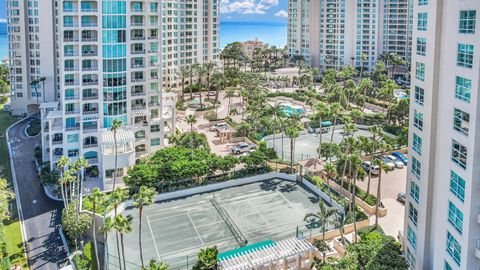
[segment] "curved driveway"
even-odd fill
[[[66,258],[66,255],[58,231],[61,221],[61,203],[50,200],[44,193],[43,189],[37,176],[34,161],[34,150],[36,146],[41,144],[39,136],[28,138],[24,132],[29,120],[24,120],[11,127],[8,134],[12,153],[17,185],[17,191],[21,204],[21,208],[23,212],[23,219],[27,241],[27,251],[29,263],[31,269],[42,269],[54,270],[58,269],[56,262]]]

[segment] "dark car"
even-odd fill
[[[402,202],[400,203],[405,203],[406,195],[404,192],[399,192],[397,195],[397,201]]]
[[[391,155],[395,157],[400,160],[400,161],[404,163],[404,165],[407,165],[408,161],[408,157],[406,155],[399,152],[393,152]]]

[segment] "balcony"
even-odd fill
[[[146,109],[146,106],[144,105],[132,105],[132,110],[135,111],[142,110]]]
[[[52,145],[56,145],[63,144],[63,140],[53,140],[52,143]]]
[[[72,96],[65,96],[65,100],[71,101],[74,100],[78,100],[79,98],[79,96],[78,95],[74,95]]]
[[[82,56],[86,57],[97,56],[98,53],[95,51],[83,51],[82,54]]]
[[[80,125],[78,123],[76,126],[66,127],[65,130],[68,131],[76,131],[80,129]]]
[[[75,86],[79,85],[79,81],[65,81],[65,86]]]
[[[74,57],[79,56],[79,52],[78,51],[75,51],[71,52],[64,52],[64,56],[67,57]]]
[[[131,81],[133,83],[145,82],[145,78],[132,78]]]
[[[66,116],[67,115],[78,114],[80,113],[80,110],[72,110],[70,111],[65,111]]]
[[[93,7],[88,7],[90,8],[84,7],[83,8],[82,6],[81,11],[85,13],[91,12],[95,12],[94,13],[98,12],[98,9]]]
[[[64,42],[77,42],[79,41],[79,37],[64,37]]]
[[[98,85],[98,80],[87,80],[89,81],[84,81],[82,82],[82,86],[89,86]]]
[[[98,40],[98,38],[96,37],[82,37],[82,42],[97,42]]]
[[[85,72],[92,71],[96,71],[98,70],[98,66],[91,66],[89,67],[82,67],[82,71],[87,71]]]
[[[132,55],[145,54],[146,52],[146,50],[144,49],[142,50],[132,50],[131,53]]]
[[[83,133],[86,134],[92,133],[96,133],[98,132],[98,128],[95,126],[87,126],[83,128]]]
[[[74,28],[78,27],[78,23],[72,23],[68,22],[68,23],[66,22],[63,24],[64,28]]]
[[[89,115],[98,114],[98,110],[95,108],[96,109],[85,110],[84,108],[83,113],[85,115]]]
[[[143,64],[132,64],[131,67],[133,69],[138,69],[145,68],[145,65]]]
[[[131,22],[131,26],[134,27],[142,27],[146,25],[142,22]]]
[[[149,36],[148,39],[151,40],[157,40],[158,38],[158,36]]]
[[[96,143],[92,144],[85,144],[84,143],[83,148],[87,149],[92,148],[94,148],[98,147],[98,144]]]
[[[99,164],[98,163],[98,158],[90,158],[85,160],[91,165]]]
[[[83,101],[94,100],[98,99],[98,95],[86,95],[88,96],[83,96],[82,99]]]
[[[96,22],[82,22],[82,27],[97,27],[98,25],[98,23]]]
[[[75,71],[79,71],[79,67],[78,66],[74,66],[72,67],[66,67],[65,66],[64,71],[69,72]]]
[[[64,13],[73,13],[78,12],[78,8],[74,7],[64,7],[63,10]]]
[[[146,93],[142,91],[143,92],[133,92],[132,91],[131,96],[144,96]]]
[[[131,37],[131,40],[145,40],[145,37],[143,36],[135,36]]]

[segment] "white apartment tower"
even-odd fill
[[[479,91],[480,83],[480,2],[476,0],[416,0],[413,9],[413,36],[411,106],[410,111],[409,158],[404,236],[404,250],[411,269],[454,269],[471,270],[480,268],[480,202],[479,192],[480,184],[480,127],[479,123],[480,109]]]
[[[39,77],[51,72],[52,85],[45,89],[48,99],[40,101],[42,128],[42,147],[44,160],[48,160],[52,168],[62,155],[74,160],[80,157],[85,157],[91,166],[87,171],[95,183],[90,183],[110,190],[114,173],[114,146],[116,141],[118,157],[117,176],[122,176],[139,159],[165,146],[167,136],[175,131],[175,110],[176,94],[165,90],[177,87],[176,71],[185,65],[216,60],[219,40],[218,24],[219,6],[216,0],[58,0],[54,1],[26,0],[21,1],[9,0],[9,21],[13,20],[17,14],[24,14],[15,7],[20,6],[24,9],[34,3],[40,9],[50,9],[38,18],[41,23],[40,32],[50,22],[50,28],[44,31],[49,34],[41,44],[41,55],[52,58],[52,68],[44,71],[42,61]],[[27,16],[19,22],[19,41],[15,38],[10,39],[11,46],[18,46],[20,53],[11,48],[11,56],[19,56],[20,61],[12,63],[23,67],[21,71],[33,70],[32,61],[28,58],[32,53],[32,45],[25,42],[26,21],[33,19]],[[26,102],[18,103],[13,99],[12,108],[26,108]],[[114,133],[111,129],[115,120],[121,121],[121,127]],[[36,102],[29,93],[28,104]],[[29,85],[24,81],[24,89]]]
[[[288,50],[292,58],[302,56],[308,66],[319,67],[323,70],[330,68],[340,68],[346,65],[363,66],[367,69],[371,69],[375,64],[379,55],[388,52],[394,52],[409,60],[409,55],[411,40],[411,33],[409,24],[411,24],[411,0],[320,0],[316,1],[304,0],[289,0]],[[362,60],[362,54],[366,54],[366,59]]]

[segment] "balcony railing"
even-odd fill
[[[95,42],[99,39],[97,37],[82,37],[82,42]]]
[[[67,86],[72,86],[79,85],[79,81],[66,81],[65,84]]]
[[[146,106],[144,105],[138,105],[136,106],[132,106],[132,110],[134,111],[146,109]]]
[[[131,26],[136,27],[140,27],[144,26],[144,23],[142,22],[133,22],[132,21]]]
[[[64,42],[77,42],[79,41],[79,37],[64,37]]]
[[[97,56],[97,52],[90,51],[88,52],[82,52],[82,56],[87,56],[85,57],[93,56]]]
[[[69,72],[74,71],[78,71],[79,69],[79,67],[77,66],[73,66],[75,67],[65,67],[64,70],[65,71]]]
[[[98,80],[94,81],[83,81],[82,84],[84,86],[98,85]]]
[[[72,57],[79,56],[79,52],[64,52],[64,56],[67,57]]]
[[[78,95],[74,95],[72,96],[65,96],[65,100],[78,100],[79,98],[79,96]]]
[[[133,78],[135,79],[131,79],[132,84],[133,83],[144,82],[145,80],[145,78]]]
[[[157,40],[158,38],[158,36],[149,36],[148,39],[151,40]]]
[[[143,13],[143,8],[133,8],[132,7],[131,12],[136,12]]]
[[[82,22],[82,27],[97,27],[98,25],[98,23],[96,22]]]
[[[74,110],[72,111],[65,111],[66,116],[67,115],[78,114],[81,112],[78,110]]]
[[[63,140],[53,140],[52,143],[52,145],[56,145],[63,144]]]
[[[81,11],[84,12],[96,12],[99,10],[96,8],[82,8]]]
[[[83,114],[86,115],[98,114],[98,110],[96,109],[92,110],[83,110]]]
[[[96,127],[84,127],[83,129],[83,133],[85,134],[94,133],[98,132],[98,128]]]
[[[94,143],[96,144],[85,144],[84,143],[83,148],[87,148],[85,149],[90,148],[94,148],[98,147],[98,144]]]
[[[130,53],[136,55],[139,54],[145,54],[146,50],[145,49],[143,50],[135,50]]]
[[[132,91],[131,96],[142,96],[146,94],[145,92],[133,92]]]
[[[98,158],[89,158],[91,159],[86,159],[87,162],[91,165],[98,164]]]
[[[78,23],[65,23],[62,25],[66,28],[73,28],[78,27]]]
[[[98,66],[93,66],[89,67],[82,67],[82,71],[96,71],[98,70]]]
[[[86,101],[87,100],[94,100],[98,99],[98,95],[90,95],[88,96],[84,96],[83,95],[82,100]]]
[[[78,126],[70,127],[66,127],[65,130],[68,131],[75,131],[80,129],[80,125],[76,125]]]
[[[145,40],[145,37],[143,36],[135,36],[131,37],[131,40]]]
[[[145,65],[143,64],[132,64],[131,67],[133,69],[145,68]]]
[[[63,12],[67,13],[78,12],[78,8],[63,8]]]

